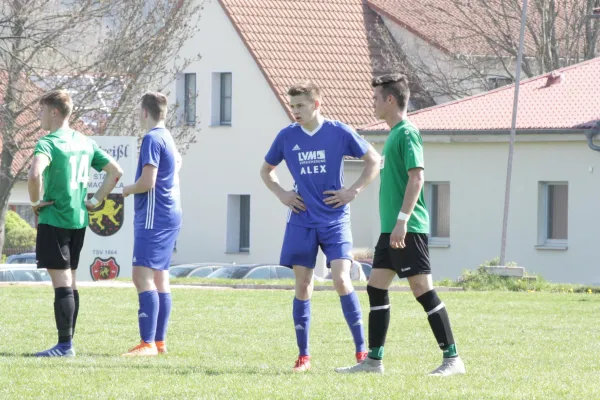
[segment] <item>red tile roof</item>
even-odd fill
[[[517,120],[517,129],[584,129],[594,127],[600,120],[600,106],[598,100],[600,96],[600,57],[555,71],[562,74],[562,82],[557,78],[555,83],[550,85],[552,73],[539,76],[520,82]],[[408,115],[410,119],[420,130],[458,131],[467,130],[505,130],[511,127],[515,84],[488,92],[417,111]],[[363,126],[362,131],[388,131],[389,129],[383,121]]]
[[[369,32],[377,25],[384,27],[380,17],[365,5],[364,0],[261,0],[219,0],[224,9],[280,101],[289,113],[286,93],[289,86],[302,80],[311,79],[322,88],[324,99],[323,113],[326,117],[338,119],[353,126],[360,126],[374,121],[370,82],[374,74],[386,71],[381,57],[382,47]]]
[[[485,38],[484,33],[498,43],[506,43],[505,33],[511,33],[514,50],[518,47],[521,16],[521,1],[516,3],[497,0],[484,1],[474,0],[460,2],[456,0],[366,0],[369,6],[379,13],[391,19],[399,25],[443,51],[454,54],[473,55],[495,55]],[[534,36],[540,38],[541,23],[531,23],[542,19],[539,11],[531,1],[528,7],[527,27],[525,37],[525,54],[535,55],[537,47]],[[568,15],[572,20],[576,12],[563,10],[576,7],[575,0],[557,3],[557,8],[562,10],[556,18],[558,47],[567,52],[567,45],[572,47],[572,43],[567,43],[564,37],[566,25],[562,15]],[[501,50],[500,46],[495,46],[501,56],[509,53]],[[569,33],[569,36],[575,37],[575,33]],[[581,40],[581,50],[583,50],[583,40]]]

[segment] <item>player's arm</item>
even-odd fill
[[[147,192],[153,188],[156,184],[157,172],[158,171],[157,167],[151,164],[147,164],[143,167],[141,175],[137,181],[133,184],[125,187],[123,190],[123,196],[126,197],[131,194],[138,194]]]
[[[102,169],[102,171],[106,172],[102,185],[100,187],[94,195],[92,200],[85,203],[88,210],[94,209],[96,205],[101,203],[112,191],[122,176],[123,175],[123,171],[119,164],[115,160],[111,158],[108,162]]]
[[[40,208],[53,204],[53,202],[47,202],[41,201],[42,177],[43,172],[50,165],[50,159],[44,154],[36,154],[33,159],[31,166],[28,173],[28,189],[31,205],[36,215],[39,214]]]
[[[275,171],[276,167],[270,164],[265,161],[260,170],[260,175],[267,188],[277,196],[282,203],[292,209],[295,213],[306,210],[303,200],[295,191],[287,191],[281,186]]]
[[[403,203],[400,211],[410,217],[418,200],[419,196],[424,184],[424,168],[414,168],[407,171],[409,177],[404,197]],[[398,220],[399,223],[403,220]]]
[[[337,208],[349,203],[370,183],[377,177],[380,167],[381,159],[378,153],[365,139],[360,137],[353,129],[345,125],[341,125],[345,132],[345,146],[344,155],[359,158],[365,162],[362,174],[350,188],[343,187],[339,190],[329,190],[324,192],[324,194],[331,195],[323,201],[327,204]]]
[[[423,146],[418,132],[414,131],[407,131],[400,140],[399,147],[409,179],[408,180],[404,195],[403,203],[397,219],[396,225],[391,234],[390,239],[390,246],[394,248],[405,248],[404,239],[406,235],[408,221],[412,213],[420,195],[424,182],[424,167]]]
[[[361,175],[353,185],[348,189],[357,195],[376,178],[379,173],[380,168],[381,158],[378,152],[371,146],[370,146],[366,153],[361,158],[365,163],[363,171]]]

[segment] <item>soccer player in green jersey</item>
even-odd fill
[[[51,132],[39,140],[34,151],[34,157],[28,175],[28,189],[33,211],[39,216],[36,243],[36,256],[38,268],[46,268],[51,278],[55,293],[54,310],[58,336],[58,343],[54,348],[34,354],[41,357],[54,357],[75,356],[72,340],[79,307],[79,298],[76,283],[76,272],[88,222],[88,210],[94,209],[113,190],[122,174],[120,166],[90,138],[70,128],[68,120],[73,108],[72,100],[67,92],[63,90],[47,92],[40,100],[40,111],[41,129]],[[95,195],[87,202],[87,192],[90,167],[107,173],[103,183]],[[40,197],[43,183],[43,198]]]
[[[436,340],[443,353],[443,363],[428,375],[447,376],[466,373],[464,364],[458,355],[446,307],[437,294],[433,286],[428,248],[429,218],[424,199],[424,161],[422,140],[419,131],[407,117],[407,108],[410,94],[406,75],[392,74],[374,78],[372,82],[374,89],[374,105],[376,117],[385,120],[391,130],[385,143],[381,160],[379,206],[381,233],[375,251],[372,270],[367,288],[370,306],[368,331],[369,353],[364,361],[352,367],[338,368],[337,372],[345,373],[364,372],[383,373],[383,350],[390,319],[390,306],[388,289],[395,275],[407,279],[414,296],[423,307]]]

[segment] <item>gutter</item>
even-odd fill
[[[587,139],[589,148],[595,151],[599,151],[600,153],[600,146],[594,144],[593,141],[594,136],[600,134],[600,120],[598,123],[597,121],[595,128],[587,130],[586,129],[585,136]]]
[[[492,130],[420,130],[421,135],[428,136],[473,136],[477,135],[486,136],[495,136],[510,135],[510,129],[496,129]],[[595,129],[575,129],[571,128],[563,129],[521,129],[516,131],[517,135],[549,135],[557,134],[564,135],[579,134],[587,136],[590,131],[596,132],[593,134],[600,134],[600,123],[598,123]],[[389,134],[389,130],[381,130],[373,131],[361,130],[356,133],[365,136],[386,136]]]

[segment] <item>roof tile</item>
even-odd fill
[[[600,120],[600,108],[597,101],[600,90],[600,57],[558,70],[552,73],[538,76],[521,82],[520,86],[517,119],[517,130],[533,129],[585,129],[594,127]],[[485,93],[417,111],[408,115],[410,120],[422,130],[456,131],[463,130],[507,130],[511,127],[515,85],[510,85]],[[367,131],[390,130],[385,123],[378,122],[364,126],[362,130]],[[562,81],[549,85],[552,74],[562,74]]]
[[[365,5],[364,0],[293,0],[271,0],[267,1],[243,0],[219,0],[223,7],[272,85],[282,104],[287,105],[287,88],[301,79],[312,79],[322,87],[324,99],[323,114],[329,118],[339,119],[353,126],[361,126],[375,121],[371,105],[372,90],[370,84],[372,76],[377,73],[375,66],[383,61],[379,47],[371,37],[376,25],[383,26],[383,22],[375,12]]]

